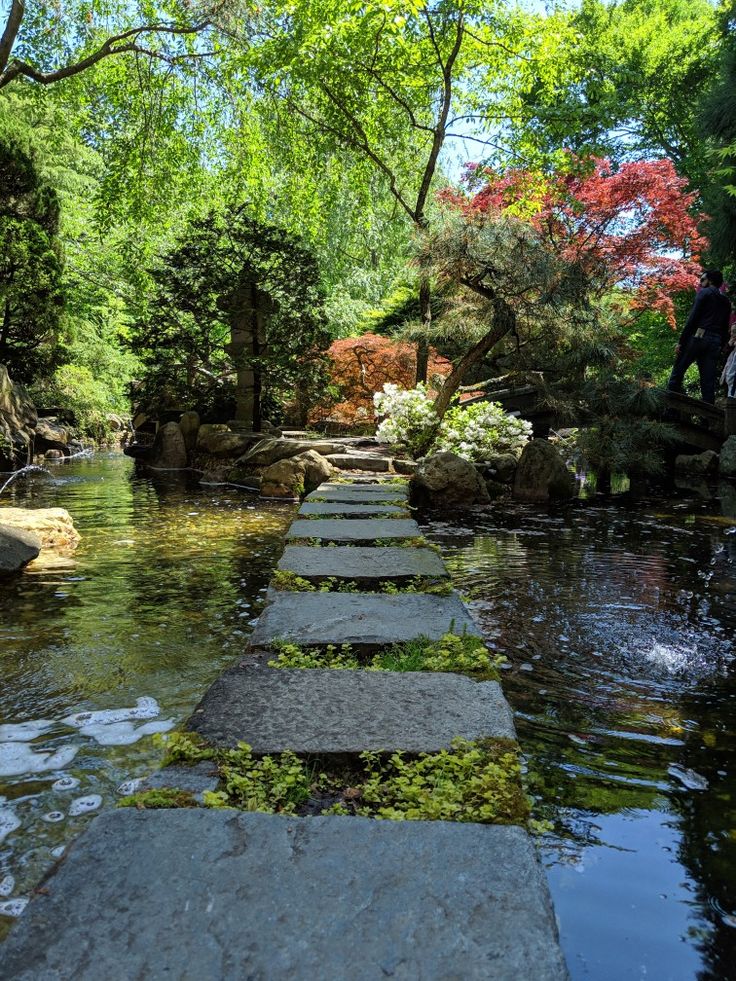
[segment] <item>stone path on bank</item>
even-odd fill
[[[558,981],[567,977],[545,879],[529,834],[522,827],[438,821],[384,821],[352,816],[299,817],[207,809],[138,810],[128,807],[96,818],[34,900],[2,949],[0,979],[75,978],[311,979],[478,979]],[[498,683],[451,673],[272,668],[256,655],[223,673],[208,690],[188,726],[215,746],[232,747],[245,740],[256,756],[289,750],[305,758],[357,761],[361,752],[431,753],[450,748],[453,740],[515,739],[512,716]],[[442,558],[420,542],[417,522],[403,517],[372,517],[387,501],[399,515],[409,507],[406,486],[352,480],[349,484],[324,484],[308,498],[286,537],[309,544],[287,544],[278,572],[328,584],[329,592],[290,592],[273,588],[250,642],[253,654],[272,652],[284,640],[315,648],[347,644],[360,657],[416,638],[478,632],[458,594],[371,592],[372,587],[417,579],[448,581]],[[182,775],[182,766],[170,767],[151,778],[150,785],[212,789],[216,776],[207,762]],[[361,592],[339,592],[339,583],[360,584]]]

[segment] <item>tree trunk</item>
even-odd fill
[[[256,432],[261,425],[260,412],[261,378],[253,362],[259,353],[259,330],[263,328],[261,321],[264,314],[260,309],[263,295],[254,281],[246,281],[235,293],[229,308],[230,329],[231,335],[229,344],[225,348],[227,354],[231,357],[236,374],[236,402],[235,421]]]
[[[434,409],[440,419],[442,419],[468,370],[483,359],[506,335],[514,330],[516,322],[515,314],[512,308],[502,300],[498,299],[494,303],[494,327],[467,352],[446,379],[441,390],[434,403]]]

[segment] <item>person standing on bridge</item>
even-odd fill
[[[667,387],[670,391],[681,392],[685,372],[694,363],[698,364],[702,400],[714,405],[718,363],[721,351],[727,345],[731,312],[730,300],[721,292],[723,276],[720,270],[705,270],[700,279],[700,288],[675,350],[676,358]]]

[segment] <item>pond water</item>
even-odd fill
[[[464,592],[489,642],[509,658],[503,688],[513,707],[539,817],[549,820],[554,829],[542,839],[543,854],[571,977],[599,981],[645,978],[667,981],[736,978],[736,649],[736,521],[722,517],[722,510],[734,514],[736,488],[722,486],[722,500],[697,498],[604,507],[580,502],[556,513],[513,505],[502,513],[480,510],[424,525],[427,535],[441,546],[458,588]]]
[[[606,506],[581,501],[555,512],[508,504],[423,523],[428,536],[437,542],[490,643],[509,657],[503,685],[513,706],[539,816],[552,823],[541,847],[573,979],[720,979],[736,977],[736,674],[733,641],[736,618],[736,523],[721,512],[736,513],[736,488],[723,488],[723,500],[693,497]],[[67,507],[83,537],[72,561],[38,568],[0,586],[0,840],[0,904],[26,897],[63,847],[91,818],[91,808],[114,806],[121,783],[151,771],[161,759],[150,732],[185,720],[213,678],[236,658],[258,613],[294,507],[264,504],[232,489],[187,487],[138,477],[128,459],[112,453],[53,467],[51,477],[16,484],[1,504]],[[0,915],[0,938],[13,921]]]
[[[0,500],[2,505],[68,508],[83,539],[71,559],[28,570],[20,577],[0,582],[0,912],[15,912],[69,839],[77,834],[98,808],[114,806],[120,784],[157,768],[161,755],[151,735],[186,719],[213,679],[238,656],[262,606],[262,599],[294,510],[292,505],[268,505],[238,490],[221,487],[198,488],[172,482],[171,474],[157,483],[136,474],[131,460],[117,453],[50,466],[51,475],[16,481]],[[0,914],[0,939],[13,921]]]

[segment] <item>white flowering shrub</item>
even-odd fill
[[[448,451],[474,462],[482,461],[500,453],[509,453],[518,457],[532,433],[531,423],[506,414],[499,403],[476,403],[466,408],[457,405],[450,409],[439,423],[425,385],[421,384],[410,390],[405,390],[394,384],[386,383],[382,392],[374,393],[374,404],[377,416],[383,417],[375,434],[380,442],[404,446],[411,452],[425,448],[427,439],[436,432],[430,451]]]
[[[432,449],[448,451],[471,461],[480,462],[498,454],[512,454],[518,458],[532,434],[532,426],[529,422],[507,414],[499,403],[482,402],[473,404],[465,408],[458,405],[447,411]]]
[[[411,452],[421,448],[438,425],[439,421],[425,385],[420,383],[413,389],[407,390],[401,389],[397,384],[385,383],[382,392],[375,393],[373,398],[376,415],[384,417],[377,429],[376,436],[379,442],[406,447]]]

